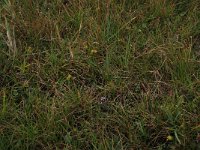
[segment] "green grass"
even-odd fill
[[[199,149],[200,119],[200,46],[200,6],[198,0],[100,0],[69,0],[65,3],[61,0],[54,1],[42,0],[1,0],[0,5],[0,150],[47,149],[90,149],[107,150],[114,149],[118,150],[125,149],[129,150],[136,149]]]

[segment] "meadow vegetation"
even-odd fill
[[[91,149],[104,150],[167,149],[198,149],[200,141],[200,5],[199,0],[64,0],[0,0],[0,150],[6,150],[11,149],[15,150],[32,149],[36,150],[47,149],[86,150]]]

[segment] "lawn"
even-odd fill
[[[63,0],[0,0],[0,150],[7,150],[109,150],[163,150],[176,149],[197,150],[200,146],[200,4],[199,0]]]

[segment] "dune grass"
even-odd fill
[[[17,150],[30,149],[39,150],[59,149],[74,150],[79,149],[118,150],[125,149],[129,150],[142,149],[198,149],[200,141],[200,23],[200,9],[199,0],[92,0],[57,0],[53,1],[43,0],[1,0],[0,5],[0,150],[10,149]]]

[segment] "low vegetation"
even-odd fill
[[[0,0],[0,150],[12,149],[16,150],[31,149],[37,150],[46,149],[86,150],[90,149],[107,150],[163,149],[198,149],[200,141],[200,23],[200,5],[199,0],[64,0]]]

